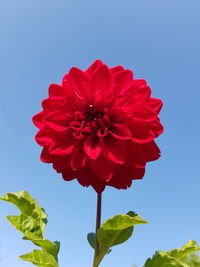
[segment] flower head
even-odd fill
[[[126,70],[120,66],[109,68],[101,61],[97,59],[85,72],[79,69],[74,67],[70,69],[69,73],[64,76],[61,85],[51,84],[49,88],[49,97],[42,102],[43,111],[37,114],[33,118],[33,122],[40,129],[35,138],[38,144],[42,146],[41,161],[48,163],[53,163],[53,167],[57,172],[62,174],[64,180],[68,181],[76,178],[81,185],[86,186],[91,186],[99,193],[103,191],[106,185],[112,186],[118,189],[125,189],[131,186],[132,180],[144,178],[145,166],[148,161],[152,161],[158,159],[161,152],[153,140],[163,132],[163,128],[158,117],[158,114],[162,106],[161,100],[150,97],[151,91],[145,80],[141,79],[134,79],[133,74],[130,70]]]

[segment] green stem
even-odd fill
[[[93,267],[97,267],[99,266],[97,262],[96,261],[97,258],[99,253],[99,248],[100,250],[99,244],[97,238],[97,232],[100,227],[101,223],[101,209],[102,195],[103,194],[99,193],[97,195],[97,206],[96,221],[96,238],[95,249],[94,254]]]
[[[109,249],[105,247],[103,248],[102,248],[98,255],[94,258],[93,267],[98,267],[104,257],[108,252]]]

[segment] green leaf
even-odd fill
[[[57,261],[57,256],[59,251],[60,245],[60,243],[56,241],[57,242],[52,242],[47,239],[28,239],[30,240],[36,245],[40,247],[47,252],[53,256]]]
[[[24,214],[19,214],[21,215],[7,216],[8,221],[18,230],[24,234],[25,236],[23,239],[32,241],[35,245],[39,246],[52,255],[57,259],[57,255],[59,251],[59,242],[55,242],[53,243],[47,239],[43,239],[41,228],[41,224],[40,226],[41,221],[33,218],[29,216],[29,217]]]
[[[93,249],[95,249],[96,235],[95,233],[91,232],[92,233],[88,233],[87,238],[88,241],[90,245]]]
[[[144,267],[191,267],[188,264],[181,262],[175,258],[170,256],[169,256],[167,252],[159,251],[161,252],[157,252],[152,258],[147,259],[146,263],[145,263]]]
[[[168,267],[172,266],[177,267],[190,267],[190,265],[185,262],[182,262],[181,259],[190,254],[199,250],[200,250],[199,246],[198,245],[194,240],[190,240],[188,243],[179,249],[175,249],[170,251],[165,252],[163,251],[156,252],[154,256],[153,257],[148,259],[145,264],[144,267]]]
[[[18,230],[21,232],[26,236],[31,236],[32,238],[36,237],[41,238],[43,237],[41,221],[33,218],[22,213],[19,215],[14,215],[6,216],[6,217],[11,224]]]
[[[21,255],[19,258],[24,260],[27,261],[31,262],[36,265],[38,266],[47,267],[58,267],[58,264],[55,258],[51,255],[45,251],[43,250],[33,250],[32,252],[24,255]]]
[[[188,255],[189,254],[197,251],[200,250],[200,248],[196,242],[197,241],[192,240],[191,239],[188,243],[179,249],[175,249],[167,252],[168,254],[169,255],[178,259],[180,259]]]
[[[92,233],[88,233],[87,238],[88,242],[93,249],[95,249],[96,235],[95,233],[91,232]],[[108,255],[112,250],[110,248],[107,252]]]
[[[47,223],[47,216],[43,209],[38,205],[37,201],[30,196],[28,192],[24,191],[14,193],[8,193],[2,197],[0,199],[4,200],[16,205],[22,213],[19,215],[7,216],[8,221],[18,230],[24,234],[23,239],[32,241],[36,245],[42,248],[42,250],[35,250],[32,252],[25,255],[20,256],[21,259],[29,261],[36,265],[40,266],[57,267],[58,265],[58,260],[57,256],[59,251],[60,245],[59,241],[53,242],[43,238],[44,232],[45,227]]]
[[[140,216],[135,213],[131,211],[126,215],[117,215],[109,219],[105,222],[102,225],[97,232],[97,235],[98,241],[100,245],[100,249],[96,256],[95,257],[94,262],[94,266],[99,266],[102,260],[105,255],[111,252],[110,247],[123,243],[131,237],[133,230],[133,226],[137,224],[141,224],[148,223],[147,221],[143,220]]]
[[[181,258],[181,262],[183,262],[189,264],[190,267],[199,267],[200,265],[200,255],[196,253],[193,253],[188,255],[183,258]]]
[[[132,217],[128,215],[117,215],[113,217],[104,222],[100,228],[97,233],[97,237],[99,242],[101,246],[109,248],[116,245],[123,243],[131,237],[133,230],[133,226],[137,224],[141,224],[148,223],[147,221],[143,220],[140,216]]]
[[[36,219],[40,219],[41,220],[42,228],[42,232],[44,232],[44,229],[47,222],[47,215],[44,210],[44,209],[41,208],[35,199],[33,199],[27,191],[21,191],[13,193],[9,193],[5,194],[2,198],[1,196],[0,199],[11,203],[15,205],[19,208],[21,212],[28,216],[30,216]]]
[[[136,219],[137,220],[143,220],[144,221],[141,216],[136,213],[133,211],[129,211],[126,215],[130,216],[131,217]],[[146,223],[148,223],[147,221]]]

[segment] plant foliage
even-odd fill
[[[21,191],[13,193],[8,193],[2,197],[0,199],[11,203],[18,207],[21,212],[19,215],[11,215],[7,216],[8,221],[19,231],[24,235],[23,239],[32,241],[35,245],[41,248],[40,250],[34,250],[27,254],[18,257],[24,260],[29,261],[38,266],[49,267],[58,267],[58,255],[60,244],[58,241],[52,242],[47,239],[44,239],[44,232],[47,222],[47,215],[43,209],[39,205],[36,200],[32,198],[28,192],[24,191]]]

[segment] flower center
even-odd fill
[[[91,134],[94,134],[99,136],[103,136],[107,135],[110,121],[109,117],[107,116],[104,108],[97,106],[90,105],[83,111],[76,111],[74,114],[74,119],[70,124],[70,128],[74,130],[73,136],[78,139],[82,139]]]
[[[85,115],[85,120],[87,121],[91,121],[101,118],[105,115],[104,109],[100,107],[94,107],[93,105],[89,105],[89,108],[86,110]]]

